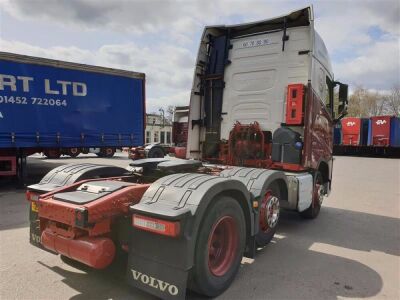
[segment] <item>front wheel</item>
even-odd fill
[[[243,254],[245,245],[245,220],[242,208],[237,201],[229,197],[223,196],[210,207],[206,213],[197,238],[195,254],[195,264],[192,273],[192,289],[201,294],[211,297],[217,296],[227,289],[237,274]]]
[[[303,218],[312,219],[316,218],[318,215],[320,211],[323,200],[325,194],[324,190],[323,179],[322,174],[318,171],[317,171],[314,176],[314,182],[313,193],[312,202],[309,208],[301,212],[300,213],[300,214]]]

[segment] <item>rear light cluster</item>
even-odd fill
[[[30,191],[26,191],[26,199],[29,201],[38,201],[40,195],[36,193]]]
[[[75,224],[77,227],[84,228],[88,226],[88,211],[86,208],[80,207],[79,208],[75,208]]]
[[[180,234],[180,222],[167,221],[150,217],[134,214],[133,216],[132,225],[137,228],[147,231],[167,236],[176,237]]]

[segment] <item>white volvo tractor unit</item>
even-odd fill
[[[165,299],[185,299],[187,289],[212,297],[220,294],[228,288],[237,274],[243,256],[253,258],[257,248],[266,246],[272,239],[279,223],[280,209],[296,210],[305,218],[317,218],[324,197],[329,194],[332,182],[332,167],[333,125],[345,114],[347,101],[347,85],[335,81],[327,51],[321,38],[315,30],[312,8],[306,7],[283,16],[263,21],[239,25],[206,27],[201,38],[190,101],[186,150],[186,159],[153,158],[133,161],[130,173],[110,178],[89,179],[83,174],[75,175],[77,169],[85,174],[85,168],[70,168],[48,175],[38,184],[29,187],[28,197],[31,202],[31,243],[50,251],[98,269],[105,268],[114,262],[116,257],[124,252],[128,256],[126,274],[128,284]],[[72,169],[76,178],[86,178],[76,183],[61,178],[71,178]],[[334,86],[340,87],[338,97],[334,97]],[[68,186],[59,183],[54,191],[54,182],[68,182]]]

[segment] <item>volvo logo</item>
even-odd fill
[[[159,290],[162,292],[168,292],[170,295],[175,296],[178,294],[179,290],[177,286],[171,284],[161,280],[148,275],[142,273],[133,269],[131,269],[133,278],[135,281],[139,281],[146,285]]]

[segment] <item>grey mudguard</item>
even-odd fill
[[[274,181],[278,181],[281,192],[281,200],[287,200],[287,178],[284,172],[275,170],[267,169],[254,168],[238,167],[232,167],[221,172],[219,176],[226,178],[235,179],[240,181],[244,184],[251,194],[252,199],[260,201],[260,200],[266,191],[267,187]],[[258,216],[258,212],[255,210],[254,219],[251,234],[253,235],[258,232],[258,226],[254,226],[259,222]]]
[[[287,178],[284,172],[276,170],[255,168],[236,167],[232,167],[221,172],[220,175],[221,177],[235,179],[241,181],[247,188],[254,198],[258,198],[265,189],[273,182],[277,180],[281,180],[287,185]]]
[[[143,196],[139,203],[131,207],[132,211],[140,212],[147,215],[159,216],[164,218],[173,220],[188,212],[193,216],[205,210],[210,201],[217,195],[221,193],[233,194],[231,196],[235,198],[238,196],[250,206],[250,195],[245,185],[241,182],[235,179],[196,173],[179,173],[162,177],[152,184]]]
[[[27,190],[32,190],[40,192],[45,193],[49,192],[62,186],[66,186],[81,180],[95,178],[99,178],[128,175],[126,174],[130,173],[124,168],[106,165],[101,165],[86,163],[80,164],[73,164],[63,165],[55,168],[46,174],[38,184],[30,185]]]
[[[205,174],[181,173],[162,177],[151,185],[138,204],[131,206],[132,213],[171,221],[179,221],[181,229],[179,237],[169,237],[142,230],[135,227],[131,228],[129,251],[129,264],[127,274],[127,279],[130,285],[139,288],[164,299],[184,299],[186,294],[186,288],[189,272],[193,265],[197,234],[209,204],[213,201],[218,201],[218,195],[228,195],[237,199],[244,209],[248,228],[252,222],[251,204],[251,196],[245,185],[238,180]],[[167,289],[172,285],[171,291]]]

